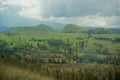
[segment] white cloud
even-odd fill
[[[116,16],[103,16],[95,15],[93,16],[89,16],[75,17],[65,18],[67,17],[59,17],[61,18],[55,17],[50,17],[51,22],[52,21],[61,22],[67,24],[76,24],[80,26],[86,26],[101,27],[107,27],[105,28],[109,27],[107,28],[111,27],[115,26],[113,27],[118,27],[118,26],[120,23],[115,21],[120,21],[120,17]]]
[[[37,7],[30,7],[28,8],[22,8],[19,12],[18,10],[19,15],[24,17],[31,18],[39,19],[41,16],[40,17],[41,12],[39,8]]]
[[[40,6],[40,0],[10,0],[12,1],[8,0],[7,4],[8,3],[10,5],[17,6],[21,8],[21,9],[17,12],[20,16],[30,18],[36,18],[34,19],[40,18],[41,12],[42,12]]]
[[[1,7],[0,5],[0,11],[3,11],[8,9],[5,7]]]
[[[4,0],[0,0],[0,11],[8,10],[7,9],[7,7],[5,7],[6,3],[6,1]]]
[[[15,5],[23,7],[31,7],[33,3],[34,4],[36,2],[32,3],[34,1],[32,0],[7,0],[8,4]],[[35,0],[35,1],[36,1],[37,0]]]

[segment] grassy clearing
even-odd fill
[[[28,70],[23,69],[12,66],[10,66],[3,64],[0,63],[0,80],[53,80],[53,79],[46,77],[40,76],[39,74],[32,72]]]

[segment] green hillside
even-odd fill
[[[43,24],[39,24],[41,25],[33,26],[25,26],[13,27],[8,31],[11,32],[16,32],[14,33],[19,32],[32,32],[30,31],[35,32],[33,31],[42,32],[50,32],[54,31],[50,26]]]
[[[69,24],[65,26],[62,30],[62,32],[71,33],[76,33],[83,32],[88,30],[88,28],[84,28],[73,24]]]
[[[52,80],[120,80],[120,35],[118,34],[106,34],[100,33],[102,34],[82,33],[75,33],[55,32],[40,32],[32,30],[33,31],[22,30],[25,32],[19,32],[19,28],[17,34],[16,32],[8,33],[0,33],[0,80]],[[37,30],[42,27],[36,26]],[[28,28],[26,29],[32,29],[30,28],[26,27]],[[69,30],[69,25],[68,28]]]
[[[97,28],[95,29],[91,29],[87,32],[94,34],[120,34],[120,29],[118,28]]]

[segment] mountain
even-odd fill
[[[13,27],[7,32],[16,32],[14,33],[19,32],[29,32],[33,31],[42,32],[51,32],[55,30],[53,29],[49,26],[44,24],[40,24],[36,26],[23,26]]]
[[[0,27],[0,32],[5,32],[9,30],[9,27],[3,26],[5,27]]]
[[[62,32],[71,33],[76,33],[83,32],[88,30],[88,28],[84,28],[73,24],[67,24],[62,30]]]

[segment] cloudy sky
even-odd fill
[[[19,25],[21,21],[21,24],[26,24],[30,22],[32,24],[36,24],[40,22],[50,22],[66,24],[76,24],[81,26],[85,26],[102,27],[120,27],[120,0],[0,0],[0,24],[6,24]],[[19,24],[16,23],[20,22],[19,23]]]

